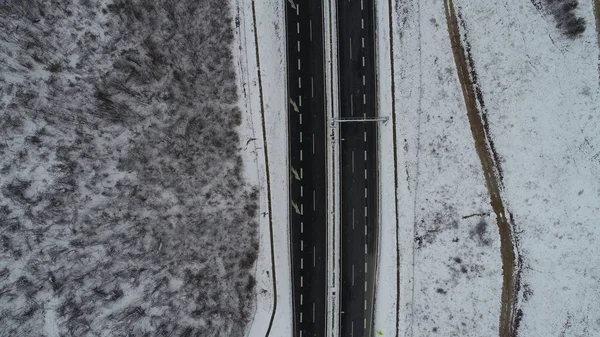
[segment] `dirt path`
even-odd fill
[[[474,70],[474,65],[470,53],[470,46],[467,41],[463,46],[460,35],[459,18],[455,12],[452,0],[444,0],[445,10],[448,30],[457,71],[461,85],[475,147],[482,166],[487,187],[490,196],[492,209],[495,213],[500,234],[502,267],[503,271],[503,280],[501,300],[501,308],[499,320],[499,337],[516,337],[520,314],[516,309],[516,302],[519,284],[519,265],[517,257],[516,242],[513,235],[511,218],[507,217],[508,212],[504,206],[500,191],[502,173],[499,166],[498,159],[493,146],[493,142],[487,129],[487,116],[482,94],[477,84],[477,76]]]

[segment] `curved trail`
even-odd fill
[[[487,117],[482,94],[477,84],[477,76],[473,67],[473,63],[470,53],[470,45],[466,41],[464,46],[460,34],[459,18],[455,12],[452,0],[444,0],[447,25],[458,76],[461,85],[471,131],[477,153],[481,163],[487,187],[490,197],[490,203],[495,214],[500,234],[503,278],[499,324],[499,337],[511,337],[516,336],[520,318],[522,313],[516,309],[517,296],[519,288],[520,260],[518,256],[517,243],[513,232],[512,217],[505,207],[502,198],[500,189],[502,182],[502,174],[492,140],[487,129]]]

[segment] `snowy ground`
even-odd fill
[[[406,215],[399,221],[401,258],[400,281],[400,330],[402,334],[427,336],[433,333],[469,336],[493,335],[497,328],[501,276],[498,249],[498,236],[493,218],[488,217],[491,211],[478,158],[474,149],[459,83],[456,76],[445,21],[443,5],[435,1],[422,1],[418,3],[403,2],[401,7],[396,7],[394,33],[395,67],[398,157],[403,166],[398,167],[399,183],[409,190],[399,201],[400,214]],[[476,213],[481,215],[467,217]]]
[[[600,137],[597,133],[600,104],[598,82],[598,46],[591,1],[581,5],[574,13],[585,18],[588,29],[579,37],[569,40],[556,26],[554,16],[526,1],[518,5],[500,2],[475,4],[464,1],[454,1],[457,9],[464,19],[489,116],[490,128],[504,173],[504,195],[515,220],[524,261],[519,308],[524,312],[519,331],[521,336],[596,335],[599,329],[598,252],[595,243],[600,236],[597,218],[600,202]],[[499,237],[472,137],[450,47],[442,1],[397,1],[392,4],[397,145],[398,213],[400,260],[400,302],[399,333],[404,336],[429,336],[435,334],[470,336],[497,336],[501,281]],[[390,270],[396,249],[386,235],[391,232],[384,215],[376,327],[386,335],[396,335],[394,300],[395,280]],[[383,145],[391,143],[391,131],[382,128],[382,178],[391,168],[390,150]],[[379,61],[389,53],[385,29],[379,29]],[[380,26],[387,20],[386,5],[380,4],[378,11]],[[385,72],[380,67],[380,94],[386,90]],[[386,188],[384,183],[383,200],[394,197]],[[380,97],[383,107],[387,98]]]
[[[253,1],[235,1],[236,17],[239,23],[235,38],[237,47],[234,54],[238,67],[239,87],[241,91],[243,123],[240,129],[242,139],[251,140],[243,151],[247,178],[260,185],[260,199],[259,252],[256,265],[257,293],[254,318],[246,333],[247,336],[265,336],[268,330],[271,336],[290,336],[292,332],[292,315],[288,220],[288,177],[287,116],[285,50],[284,2],[270,0],[255,2],[256,18],[256,28],[253,18],[252,7]],[[273,242],[270,236],[268,209],[268,191],[265,162],[265,146],[261,113],[260,94],[263,94],[265,130],[269,162],[271,203],[273,234]],[[256,52],[255,29],[258,40],[262,93],[259,86]],[[272,259],[272,248],[274,253],[275,263],[276,287],[273,286]]]
[[[512,211],[518,228],[524,262],[522,281],[524,296],[521,308],[524,314],[520,331],[522,336],[577,335],[600,335],[600,291],[598,284],[600,277],[598,240],[600,236],[598,217],[600,209],[600,103],[597,36],[591,1],[581,2],[574,15],[585,18],[588,26],[582,36],[572,39],[568,38],[557,29],[555,18],[543,7],[539,10],[527,2],[517,6],[500,3],[494,5],[474,6],[465,1],[457,1],[470,35],[472,50],[490,117],[490,126],[505,174],[504,185],[509,207]]]

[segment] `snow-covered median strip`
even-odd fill
[[[341,188],[340,181],[340,143],[338,139],[339,131],[339,124],[333,121],[339,117],[338,83],[337,34],[336,5],[335,1],[327,0],[324,3],[323,21],[324,43],[324,57],[325,71],[324,84],[326,101],[325,112],[328,121],[326,128],[328,135],[326,139],[327,153],[327,186],[328,192],[327,196],[329,212],[328,216],[327,253],[327,311],[326,336],[335,337],[339,335],[340,275],[340,234],[341,230],[340,219],[340,192]]]

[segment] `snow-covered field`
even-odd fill
[[[474,148],[450,49],[443,8],[437,1],[422,1],[418,3],[408,1],[396,6],[394,13],[394,36],[397,130],[398,182],[402,189],[407,189],[398,200],[401,217],[398,223],[400,227],[400,334],[427,336],[437,332],[441,334],[473,336],[492,335],[497,329],[501,276],[498,248],[498,236],[493,218],[489,215],[491,211],[480,165]]]
[[[493,6],[476,6],[466,1],[457,1],[470,37],[472,51],[489,114],[490,127],[504,170],[504,190],[518,229],[523,260],[521,306],[523,314],[520,330],[521,336],[547,336],[556,335],[591,336],[600,335],[600,266],[600,253],[597,242],[600,238],[600,132],[600,95],[598,65],[598,49],[592,1],[581,1],[574,14],[585,19],[586,28],[581,36],[569,38],[556,28],[555,15],[549,13],[544,2],[539,10],[525,1],[520,6],[498,3]]]
[[[557,17],[544,1],[519,3],[455,1],[456,10],[464,21],[479,82],[488,113],[490,128],[503,172],[503,197],[514,218],[523,263],[518,308],[522,311],[519,336],[594,336],[600,333],[598,247],[593,243],[600,239],[600,229],[597,218],[600,210],[600,163],[598,41],[591,1],[581,2],[574,15],[585,19],[587,29],[580,35],[569,37],[557,26]],[[498,231],[471,132],[450,46],[443,3],[438,1],[395,1],[392,5],[397,145],[398,212],[400,260],[400,318],[398,328],[402,336],[429,336],[434,334],[470,336],[497,336],[502,278]],[[376,327],[386,335],[396,334],[391,299],[382,301],[380,292]],[[394,277],[385,277],[391,272],[386,266],[379,273],[379,289],[393,289]],[[393,253],[396,247],[382,242],[382,257]],[[380,37],[379,54],[387,53],[386,38]],[[378,23],[388,19],[384,6],[380,5]],[[383,173],[390,166],[383,157]],[[388,137],[381,142],[391,144]]]

